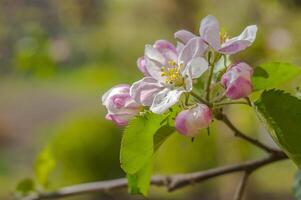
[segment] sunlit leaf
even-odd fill
[[[292,160],[296,163],[299,168],[301,167],[301,122],[301,100],[283,91],[279,90],[269,90],[263,92],[260,99],[255,102],[255,106],[259,117],[264,123],[268,129],[272,137],[282,148]]]
[[[270,63],[265,63],[255,68],[253,78],[252,77],[253,87],[254,91],[259,90],[270,88],[280,85],[289,81],[296,77],[301,72],[301,68],[292,64],[279,62],[268,62]]]
[[[149,160],[152,156],[154,151],[153,138],[154,135],[161,126],[161,123],[164,118],[164,115],[157,115],[149,112],[137,117],[131,121],[124,131],[121,146],[120,159],[122,168],[125,172],[130,174],[134,174],[142,168]]]
[[[142,194],[145,196],[147,196],[149,189],[150,184],[150,180],[152,173],[152,167],[153,154],[174,131],[174,128],[169,125],[170,121],[170,117],[175,115],[157,115],[149,112],[132,120],[126,129],[122,141],[120,158],[121,160],[121,165],[124,170],[127,174],[128,181],[129,185],[129,192],[135,194]]]
[[[35,175],[39,184],[44,187],[47,187],[49,183],[49,176],[52,171],[55,167],[56,163],[51,150],[50,147],[47,146],[38,156],[35,162]]]
[[[138,172],[133,175],[129,174],[127,175],[128,181],[128,187],[129,193],[134,194],[141,194],[145,196],[147,196],[149,191],[151,175],[152,175],[153,163],[153,159],[150,159]]]

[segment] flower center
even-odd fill
[[[165,77],[165,84],[168,84],[173,85],[179,87],[183,85],[184,83],[184,79],[181,74],[181,71],[184,66],[182,62],[179,66],[175,61],[171,60],[168,62],[169,67],[163,66],[161,69],[161,76],[164,77]]]

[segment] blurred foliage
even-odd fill
[[[52,184],[51,188],[61,186],[84,182],[116,178],[123,176],[122,172],[119,165],[119,159],[120,133],[118,129],[108,122],[100,121],[99,116],[89,115],[80,115],[64,120],[52,129],[53,137],[49,143],[54,159],[57,163],[57,165],[50,180]]]
[[[19,194],[20,192],[20,196],[24,196],[28,194],[33,191],[35,191],[35,185],[32,179],[28,178],[21,180],[17,185],[16,190]]]
[[[56,161],[51,150],[49,146],[46,146],[37,157],[34,168],[35,168],[35,176],[39,184],[44,187],[47,188],[49,184],[49,177],[56,165]]]

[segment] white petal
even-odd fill
[[[201,22],[200,29],[200,37],[205,41],[212,47],[216,50],[220,48],[220,28],[219,23],[215,17],[211,15],[206,16]]]
[[[168,110],[168,109],[179,101],[181,94],[185,91],[181,89],[171,90],[169,88],[165,88],[165,89],[158,93],[155,98],[151,107],[150,108],[151,111],[158,114],[161,114]]]
[[[147,57],[145,57],[145,65],[146,69],[150,76],[157,80],[159,82],[163,82],[164,80],[164,79],[161,75],[162,73],[161,69],[163,66],[162,64],[158,62]]]
[[[207,45],[198,37],[197,37],[190,40],[189,41],[182,49],[182,50],[179,55],[178,63],[182,63],[185,65],[187,65],[188,62],[194,58],[201,56],[203,56],[204,53],[207,47]]]
[[[166,63],[165,62],[165,57],[156,49],[150,45],[146,45],[145,48],[145,57],[146,57],[153,60],[158,62],[162,64]]]
[[[191,39],[198,36],[196,36],[196,35],[186,30],[181,30],[177,31],[174,35],[174,37],[180,41],[181,41],[181,43],[185,44]]]
[[[183,75],[187,75],[189,76],[193,79],[200,77],[208,68],[209,66],[208,62],[202,57],[199,57],[192,59],[187,65],[184,71],[183,70]]]
[[[183,50],[184,46],[184,44],[179,42],[177,42],[177,47],[176,45],[177,52],[181,52]]]
[[[193,81],[191,77],[189,76],[188,75],[185,79],[185,89],[187,92],[191,92],[193,88]]]

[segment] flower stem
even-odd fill
[[[209,75],[206,87],[206,99],[209,103],[210,101],[210,88],[212,80],[214,68],[214,64],[210,64],[209,66],[210,68]]]
[[[249,105],[249,103],[248,102],[240,101],[231,101],[227,102],[215,103],[214,106],[221,106],[235,104],[242,104]]]

